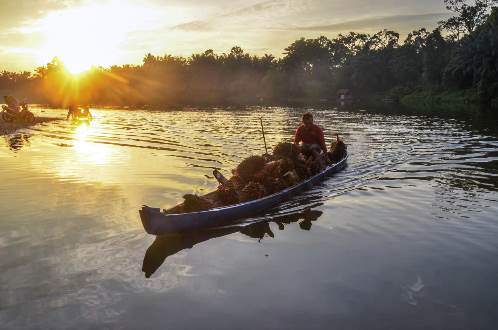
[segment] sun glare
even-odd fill
[[[101,165],[106,164],[109,158],[111,151],[109,147],[102,144],[94,143],[87,141],[92,128],[89,124],[81,124],[76,130],[74,135],[76,140],[74,144],[74,148],[78,154],[81,158],[81,163],[90,163],[96,165]]]
[[[123,54],[123,49],[129,33],[146,28],[153,20],[155,13],[149,9],[126,4],[121,1],[114,1],[101,4],[88,5],[51,13],[38,22],[40,29],[44,35],[45,43],[39,54],[38,63],[43,64],[47,63],[54,57],[60,58],[70,72],[74,74],[80,73],[94,66],[108,66],[118,63]]]

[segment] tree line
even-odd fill
[[[282,58],[276,58],[272,55],[253,56],[245,52],[239,47],[233,47],[229,53],[217,54],[211,49],[187,58],[169,55],[159,56],[147,54],[140,65],[123,65],[106,68],[95,67],[77,77],[70,75],[61,61],[56,58],[46,65],[31,72],[16,73],[3,71],[0,75],[0,90],[9,90],[26,97],[31,102],[47,103],[57,106],[66,106],[71,103],[86,104],[133,106],[193,104],[211,105],[234,104],[273,104],[335,100],[337,90],[344,88],[352,89],[355,95],[406,95],[418,90],[473,90],[479,103],[486,106],[498,103],[498,0],[445,0],[446,8],[453,12],[454,16],[440,23],[436,29],[429,31],[424,28],[412,32],[402,41],[398,32],[383,30],[375,34],[355,33],[341,34],[332,39],[323,36],[313,39],[300,38],[287,47]]]

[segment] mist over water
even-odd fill
[[[315,121],[324,128],[328,143],[337,131],[347,143],[350,154],[347,168],[317,187],[256,218],[247,219],[237,226],[179,236],[156,238],[144,233],[137,211],[143,205],[166,208],[178,203],[187,192],[201,194],[217,188],[211,170],[218,169],[226,175],[246,156],[265,153],[258,118],[263,118],[268,146],[291,138],[303,112],[313,109],[275,108],[182,109],[165,111],[92,110],[95,120],[89,125],[61,121],[47,122],[0,138],[0,328],[101,328],[234,329],[331,329],[494,329],[497,322],[498,290],[495,282],[498,269],[498,136],[496,130],[477,127],[458,120],[315,109]],[[66,114],[61,110],[35,109],[36,114],[62,118]]]

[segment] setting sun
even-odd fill
[[[121,47],[130,32],[147,26],[144,20],[154,18],[154,13],[147,9],[114,1],[110,3],[79,7],[53,13],[47,16],[38,23],[45,40],[38,59],[39,63],[46,63],[56,56],[60,58],[70,72],[77,75],[93,66],[109,66],[119,61],[122,52]]]

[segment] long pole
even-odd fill
[[[265,148],[265,154],[268,154],[266,141],[265,136],[265,132],[264,130],[262,118],[260,116],[260,121],[262,132]]]

